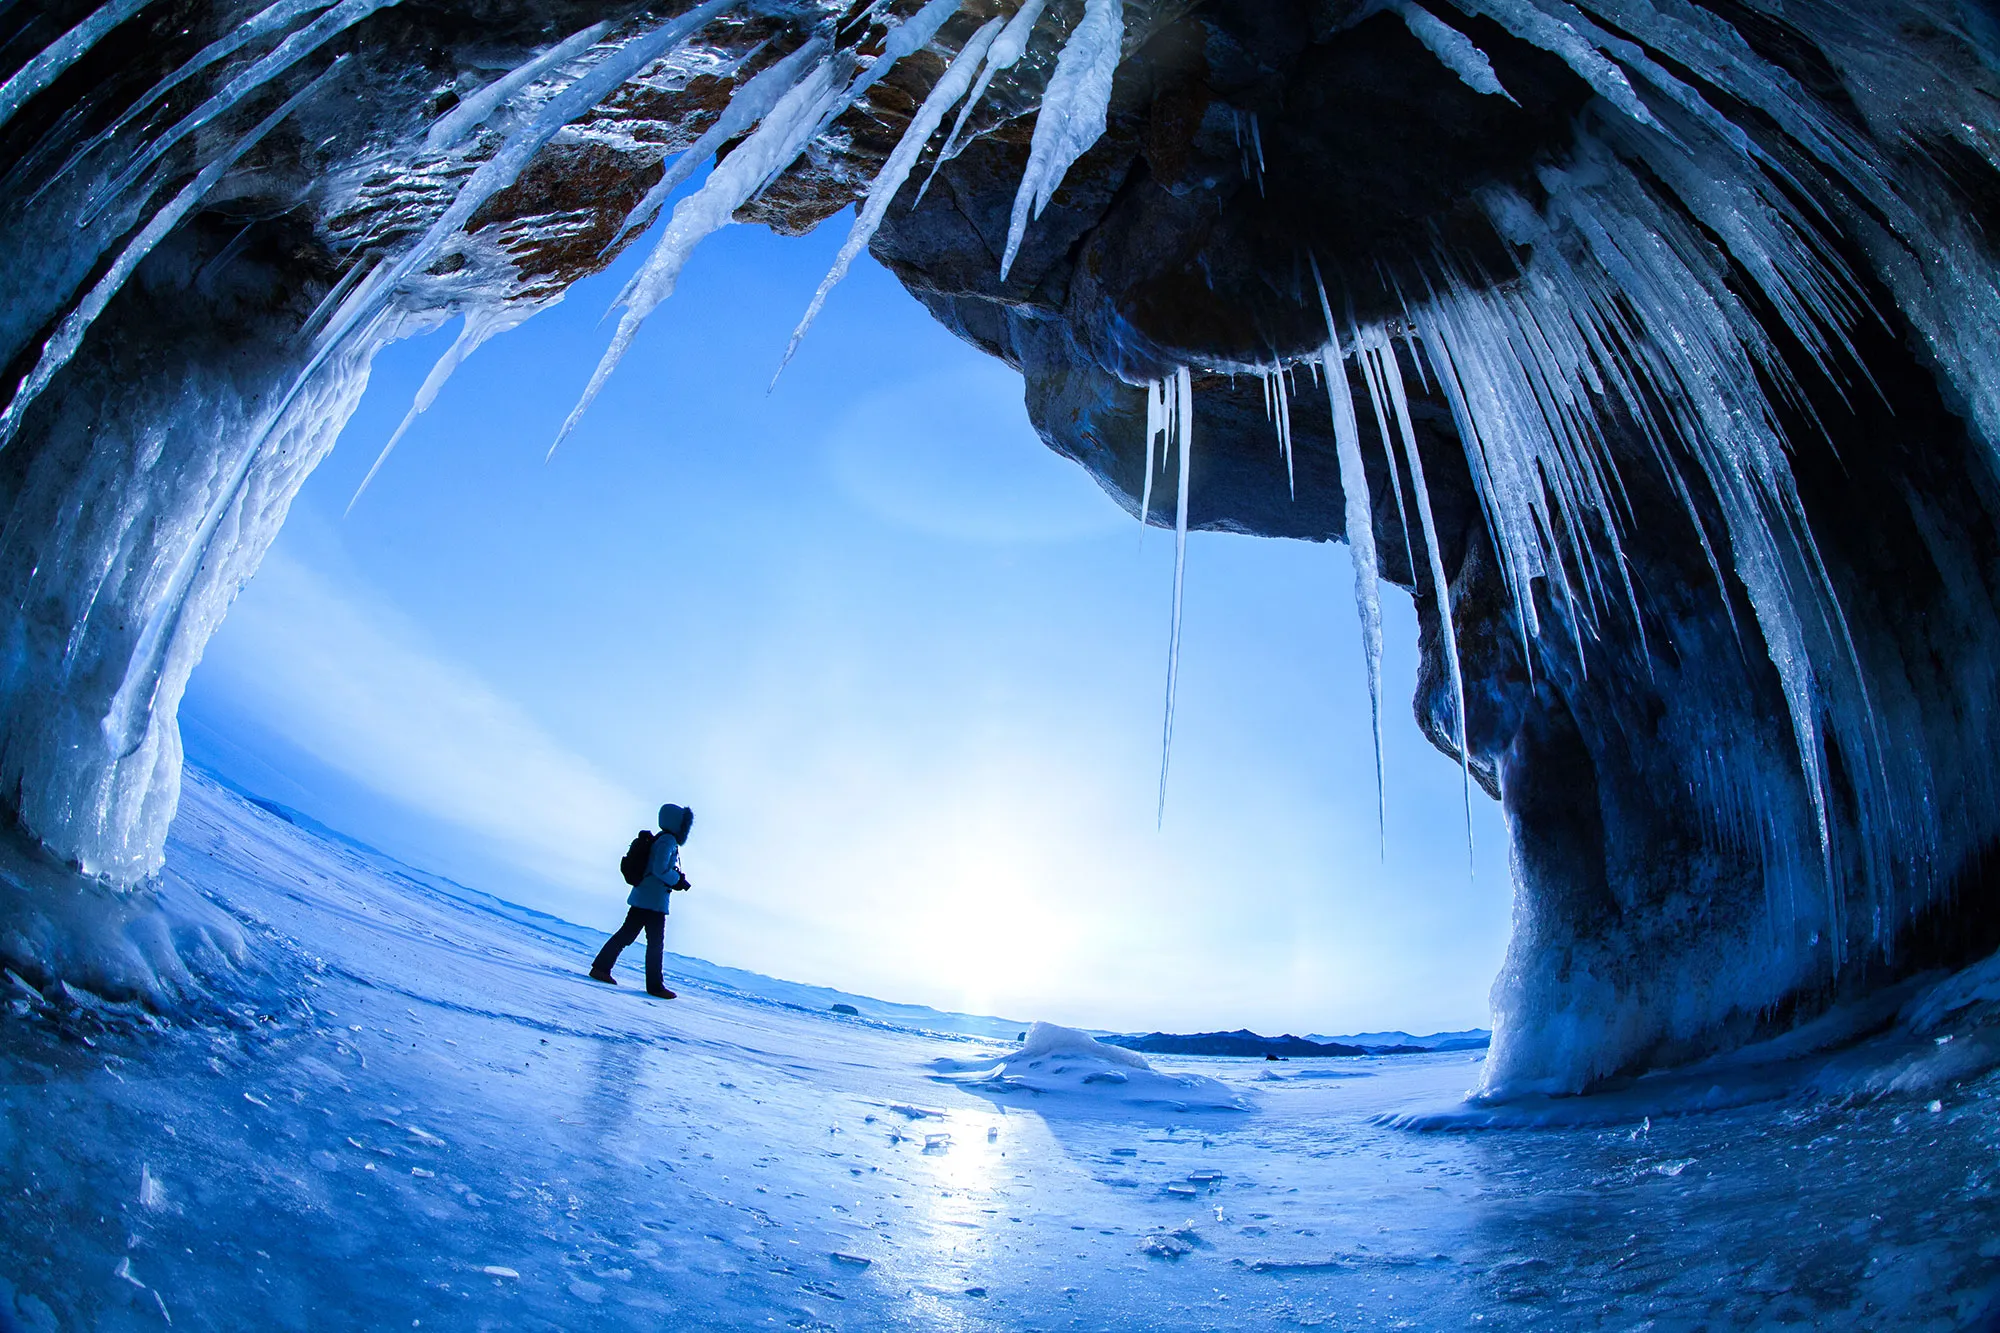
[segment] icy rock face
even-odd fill
[[[654,249],[602,366],[609,370],[699,238],[735,220],[795,233],[865,200],[853,232],[952,330],[1021,370],[1036,428],[1144,521],[1190,527],[1352,543],[1363,630],[1379,625],[1379,581],[1413,590],[1423,632],[1417,722],[1508,815],[1517,875],[1516,936],[1497,990],[1489,1092],[1558,1091],[1744,1042],[1929,963],[1960,961],[2000,943],[1989,863],[2000,825],[1994,781],[2000,320],[1994,253],[2000,35],[1980,7],[1940,0],[1695,5],[1684,0],[956,4],[717,0],[632,12],[550,0],[421,7],[376,0],[215,7],[198,18],[118,0],[6,12],[15,66],[0,69],[0,246],[15,290],[0,312],[3,605],[0,787],[21,831],[64,862],[128,885],[157,865],[178,767],[172,710],[203,642],[351,405],[376,346],[463,315],[450,365],[637,241]]]

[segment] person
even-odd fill
[[[662,976],[665,920],[670,892],[686,890],[692,886],[679,867],[679,854],[692,828],[693,812],[689,808],[669,803],[659,807],[660,832],[653,837],[646,859],[645,870],[629,894],[626,920],[595,957],[589,976],[603,983],[617,984],[610,971],[625,948],[635,941],[642,928],[647,935],[646,958],[647,994],[664,999],[677,998],[676,993],[666,987]]]

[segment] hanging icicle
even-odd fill
[[[1381,705],[1381,682],[1383,639],[1377,550],[1374,535],[1372,503],[1345,364],[1338,341],[1330,341],[1320,355],[1329,399],[1344,506],[1346,533],[1355,576],[1355,595],[1360,626],[1370,704],[1378,800],[1378,841],[1386,856],[1386,803]]]
[[[1003,281],[1012,268],[1031,216],[1039,218],[1072,164],[1104,134],[1115,72],[1122,57],[1123,27],[1122,0],[1085,0],[1085,11],[1058,56],[1057,66],[1044,92],[1031,140],[1029,160],[1016,194],[1000,269]]]
[[[976,72],[1003,26],[1002,20],[995,18],[983,26],[967,42],[926,97],[892,153],[869,187],[868,193],[828,274],[822,281],[788,343],[773,384],[794,355],[805,334],[834,286],[845,276],[854,259],[866,248],[945,114],[964,96]]]
[[[1167,447],[1175,452],[1178,462],[1178,483],[1175,526],[1175,559],[1162,744],[1162,756],[1157,818],[1163,824],[1175,715],[1182,625],[1193,425],[1191,370],[1183,365],[1163,384],[1166,394]]]

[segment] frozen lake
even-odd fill
[[[1044,1094],[953,1080],[942,1073],[1004,1054],[1012,1044],[859,1021],[672,976],[682,1000],[652,1001],[634,983],[612,991],[584,977],[590,949],[561,931],[465,902],[389,860],[315,836],[192,774],[169,858],[168,893],[203,892],[242,920],[273,969],[258,1000],[179,1028],[8,983],[0,1128],[0,1329],[301,1328],[987,1329],[1989,1327],[2000,1286],[2000,1129],[1991,1074],[1937,1098],[1785,1099],[1703,1114],[1566,1128],[1415,1132],[1376,1118],[1453,1102],[1478,1080],[1477,1055],[1460,1054],[1297,1061],[1149,1057],[1156,1071],[1219,1080],[1246,1110],[1132,1104],[1114,1080]]]

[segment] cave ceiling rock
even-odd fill
[[[384,342],[463,318],[412,417],[462,359],[637,243],[655,247],[605,370],[701,236],[734,220],[796,235],[861,202],[855,236],[951,331],[1021,371],[1034,428],[1144,522],[1189,528],[1351,543],[1373,692],[1382,581],[1411,590],[1420,618],[1419,726],[1506,810],[1518,884],[1488,1089],[1558,1091],[1736,1043],[1917,967],[1994,945],[1996,617],[1994,446],[2000,443],[2000,289],[1988,233],[2000,221],[1994,24],[1952,0],[1392,0],[1049,0],[1043,5],[747,0],[612,9],[579,0],[293,0],[202,8],[53,2],[0,13],[0,245],[7,258],[0,576],[11,592],[0,678],[0,785],[18,829],[52,858],[116,887],[156,872],[178,785],[177,698],[206,640],[340,428]]]

